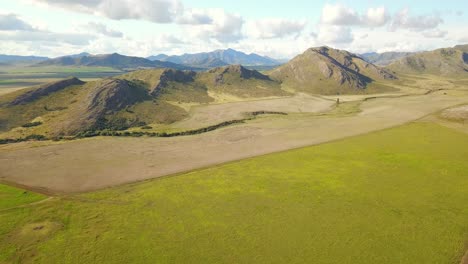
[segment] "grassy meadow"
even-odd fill
[[[25,205],[30,203],[37,202],[45,198],[45,196],[40,194],[35,193],[12,187],[4,185],[0,185],[0,211],[19,206]]]
[[[458,263],[467,248],[468,230],[468,135],[431,123],[420,122],[325,144],[252,158],[179,175],[88,193],[63,196],[35,205],[0,211],[0,263],[286,263],[412,263]],[[1,207],[13,205],[22,194],[1,186],[0,191]]]

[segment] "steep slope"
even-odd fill
[[[38,66],[47,66],[51,65],[60,66],[97,66],[110,67],[120,69],[132,69],[145,67],[148,68],[164,68],[187,69],[187,67],[176,64],[171,62],[153,61],[144,58],[136,57],[126,56],[115,53],[111,54],[97,55],[69,56],[61,57],[44,61],[35,65]]]
[[[87,92],[87,96],[82,100],[68,116],[69,121],[62,128],[64,133],[68,135],[72,135],[82,131],[91,130],[111,128],[119,129],[118,125],[127,125],[126,123],[116,124],[106,118],[133,104],[149,99],[145,89],[132,82],[126,80],[109,78],[93,83]]]
[[[431,74],[447,76],[453,76],[464,75],[468,76],[468,54],[457,48],[443,48],[432,51],[423,52],[407,57],[401,59],[389,65],[387,68],[397,72],[417,74]]]
[[[251,54],[247,54],[231,49],[227,49],[225,50],[217,50],[210,52],[169,56],[162,54],[155,56],[148,57],[149,59],[154,60],[168,61],[170,62],[198,67],[207,68],[219,67],[222,66],[240,64],[246,66],[270,66],[279,65],[279,62],[271,58],[265,56],[261,56],[253,53]]]
[[[383,86],[375,85],[374,81],[392,80],[396,78],[392,73],[366,61],[355,55],[346,51],[333,49],[328,47],[320,47],[318,48],[310,48],[302,54],[297,56],[287,63],[271,71],[270,76],[274,79],[282,82],[287,89],[312,93],[327,94],[346,94],[375,92],[388,90],[390,88]]]
[[[358,55],[363,58],[366,61],[380,66],[384,66],[388,65],[397,60],[414,54],[413,52],[386,52],[380,53],[373,52],[369,53],[366,53]]]

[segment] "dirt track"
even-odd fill
[[[455,105],[468,102],[468,96],[449,96],[441,92],[423,96],[414,96],[395,98],[383,98],[371,100],[361,103],[362,112],[356,115],[343,117],[319,117],[307,115],[294,115],[278,117],[261,118],[255,121],[199,135],[170,138],[94,138],[34,148],[27,147],[35,143],[20,143],[0,148],[0,181],[12,182],[36,188],[44,188],[53,192],[80,192],[94,190],[110,186],[153,178],[249,157],[320,143],[391,127],[403,124],[439,110]]]

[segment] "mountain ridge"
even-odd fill
[[[151,61],[147,59],[139,57],[129,56],[123,55],[116,53],[106,54],[92,55],[80,54],[68,56],[64,56],[40,62],[32,66],[95,66],[110,67],[120,69],[145,68],[166,68],[185,69],[189,69],[189,67],[169,62],[156,61]]]
[[[151,60],[156,60],[167,61],[180,64],[205,68],[211,68],[228,65],[233,65],[240,64],[244,66],[273,66],[281,64],[280,62],[267,56],[263,56],[253,53],[248,54],[230,48],[226,49],[220,49],[209,52],[193,53],[187,53],[180,55],[173,55],[171,56],[164,54],[146,57]]]
[[[458,46],[451,48],[443,48],[414,54],[400,59],[387,66],[388,69],[399,72],[418,74],[432,74],[446,76],[454,76],[468,73],[468,53],[463,50],[464,48],[468,49],[467,44],[463,46]]]

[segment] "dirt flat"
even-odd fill
[[[362,112],[356,115],[341,117],[319,117],[311,115],[294,115],[269,117],[199,135],[169,138],[119,138],[115,137],[93,138],[43,146],[33,142],[6,145],[0,148],[0,181],[11,182],[35,188],[42,188],[54,192],[84,192],[121,184],[143,180],[186,171],[240,159],[334,140],[400,125],[454,105],[468,102],[468,96],[452,96],[434,93],[429,95],[394,98],[383,98],[366,101],[361,104]]]
[[[264,110],[281,112],[296,113],[315,113],[328,110],[336,103],[332,100],[329,100],[305,94],[297,94],[296,96],[290,97],[262,100],[226,103],[192,107],[190,110],[190,117],[172,125],[172,127],[179,128],[198,128],[200,127],[219,123],[227,120],[240,119],[244,117],[245,113]]]

